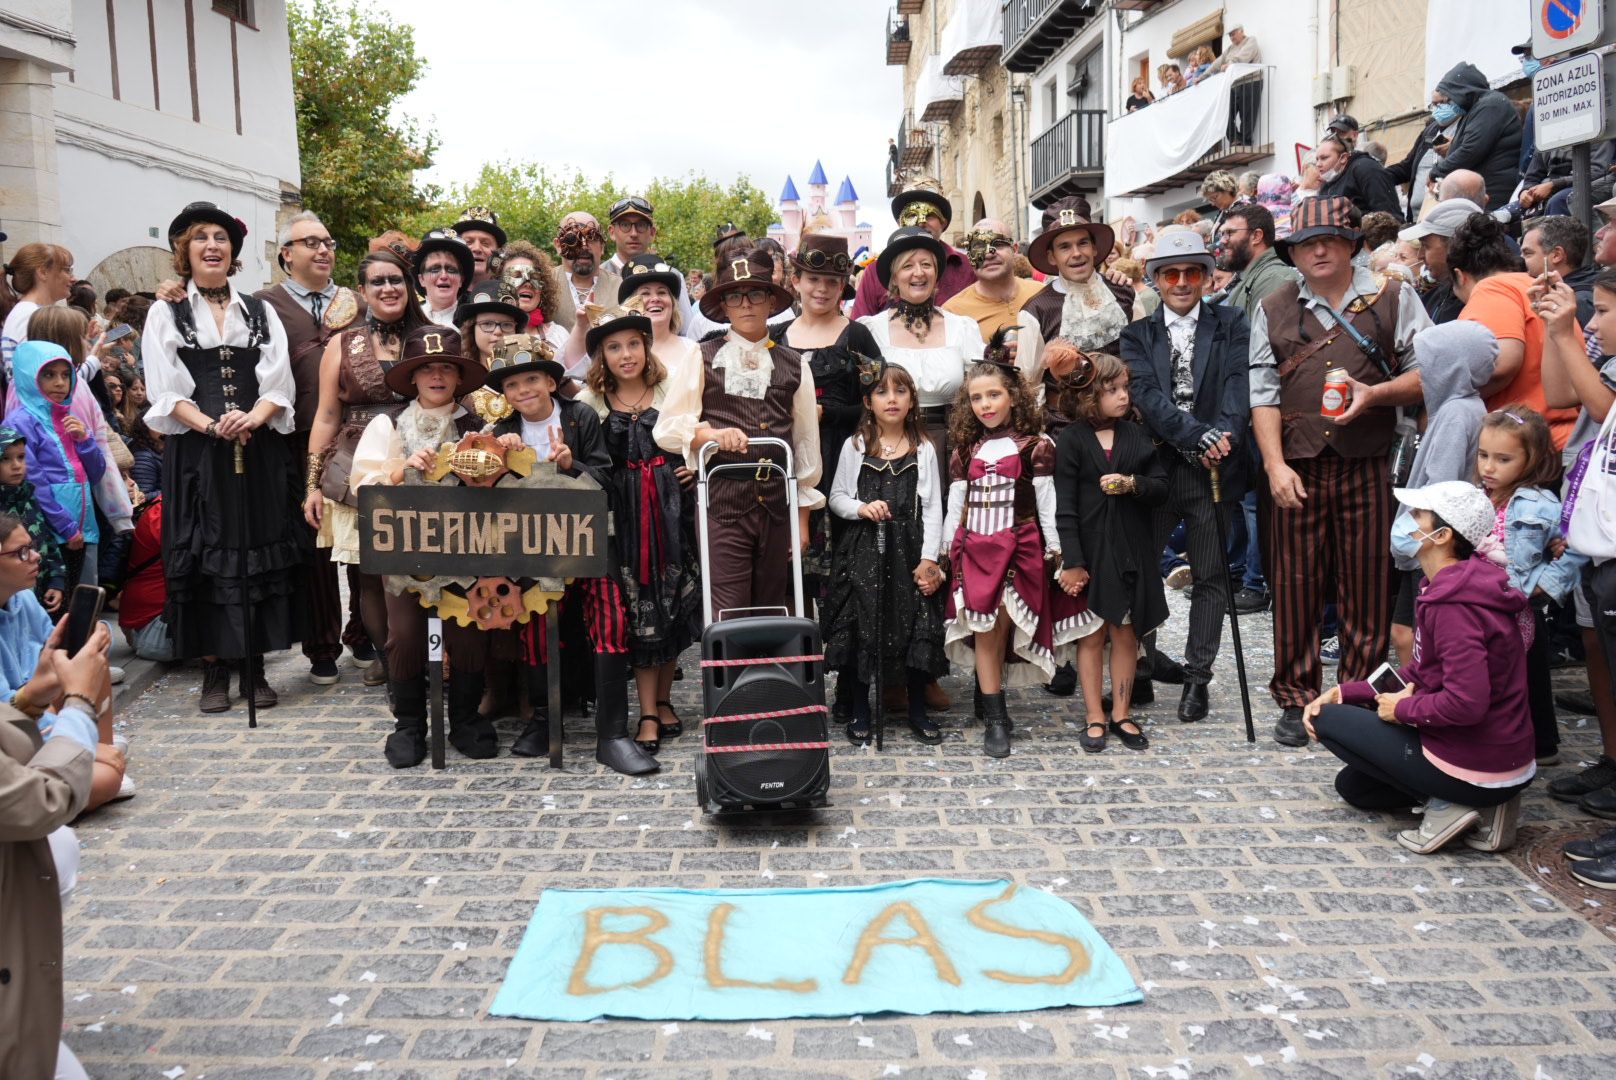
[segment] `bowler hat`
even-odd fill
[[[1115,232],[1106,224],[1092,221],[1090,203],[1080,196],[1069,196],[1053,203],[1044,210],[1041,234],[1031,242],[1028,252],[1028,259],[1035,268],[1047,274],[1058,275],[1060,271],[1050,256],[1050,250],[1056,238],[1065,233],[1081,229],[1090,233],[1095,249],[1094,262],[1097,267],[1101,265],[1115,244]]]
[[[466,299],[455,311],[454,320],[458,326],[485,313],[512,317],[516,329],[526,328],[528,317],[518,305],[514,290],[502,280],[488,280],[476,285]]]
[[[1321,198],[1313,197],[1301,200],[1291,214],[1291,232],[1288,237],[1276,240],[1274,244],[1277,254],[1287,265],[1294,265],[1292,247],[1323,236],[1337,236],[1352,242],[1354,254],[1363,243],[1362,231],[1352,223],[1352,202],[1346,197]]]
[[[483,385],[487,374],[480,364],[466,355],[463,338],[452,328],[429,324],[417,327],[407,334],[402,345],[400,360],[385,373],[384,382],[390,390],[405,397],[414,398],[417,392],[413,380],[415,371],[430,363],[442,362],[456,364],[459,376],[455,397],[462,397]]]
[[[890,277],[893,266],[899,256],[911,250],[919,249],[931,251],[935,258],[939,279],[947,256],[947,248],[928,230],[919,226],[907,226],[895,230],[891,235],[887,244],[877,259],[875,269],[877,279],[884,289],[890,288]]]
[[[507,233],[498,223],[497,214],[486,206],[477,205],[466,208],[462,213],[462,218],[454,227],[455,233],[462,236],[469,231],[484,231],[494,236],[498,247],[504,247],[507,242]]]
[[[196,223],[210,223],[224,228],[230,240],[233,259],[239,257],[248,230],[244,222],[228,213],[212,202],[199,201],[188,204],[174,219],[167,230],[171,248],[175,247],[186,230]]]
[[[432,229],[424,234],[419,245],[413,253],[413,271],[419,276],[428,256],[434,252],[441,251],[449,253],[456,261],[461,271],[461,289],[468,287],[475,273],[475,259],[469,247],[452,229]]]
[[[516,375],[536,371],[550,376],[558,386],[567,378],[564,366],[554,359],[554,347],[537,334],[515,334],[507,337],[494,347],[487,376],[487,383],[495,392],[500,392],[505,380]]]
[[[754,250],[743,257],[730,260],[718,267],[715,282],[700,299],[699,306],[702,313],[708,318],[718,322],[729,322],[723,308],[723,298],[730,293],[764,289],[773,301],[769,314],[771,318],[791,306],[792,294],[773,281],[773,260],[767,253]]]
[[[942,194],[940,182],[931,178],[923,178],[915,181],[914,186],[901,192],[892,199],[891,207],[894,220],[903,226],[905,209],[915,204],[921,204],[942,218],[945,229],[952,219],[952,208],[948,199]],[[923,218],[911,223],[918,225],[923,223]]]

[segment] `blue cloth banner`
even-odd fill
[[[542,1020],[585,1021],[600,1017],[729,1020],[901,1013],[1024,1011],[1063,1006],[1099,1007],[1138,1002],[1144,997],[1118,956],[1075,907],[1057,897],[1007,882],[926,879],[850,888],[725,890],[649,889],[545,890],[491,1009],[494,1015]]]

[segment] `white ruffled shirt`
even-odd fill
[[[178,356],[178,349],[185,345],[167,303],[152,304],[143,331],[141,354],[150,405],[143,419],[152,430],[166,435],[187,433],[192,430],[171,414],[180,401],[190,401],[196,387],[193,378]],[[265,303],[264,314],[270,337],[259,345],[259,358],[254,370],[258,387],[258,401],[269,401],[282,408],[265,426],[283,434],[291,434],[295,421],[293,407],[296,391],[285,332],[273,307]],[[246,310],[240,293],[229,283],[230,301],[226,309],[222,337],[210,307],[193,281],[187,281],[186,302],[191,305],[199,348],[208,349],[227,345],[233,348],[246,348],[249,341]]]

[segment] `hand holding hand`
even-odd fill
[[[1085,567],[1063,569],[1059,576],[1059,583],[1064,592],[1074,597],[1082,593],[1086,588],[1091,577]]]

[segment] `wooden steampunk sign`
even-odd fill
[[[507,629],[539,615],[547,621],[549,754],[551,768],[562,767],[562,723],[558,604],[572,579],[604,576],[608,571],[609,512],[606,495],[591,478],[562,475],[551,462],[538,463],[532,449],[506,450],[492,436],[475,434],[440,448],[436,466],[424,474],[407,468],[403,485],[368,485],[359,489],[360,570],[383,576],[392,595],[412,594],[434,614],[428,633],[432,707],[430,741],[433,768],[444,768],[442,619],[485,630]]]

